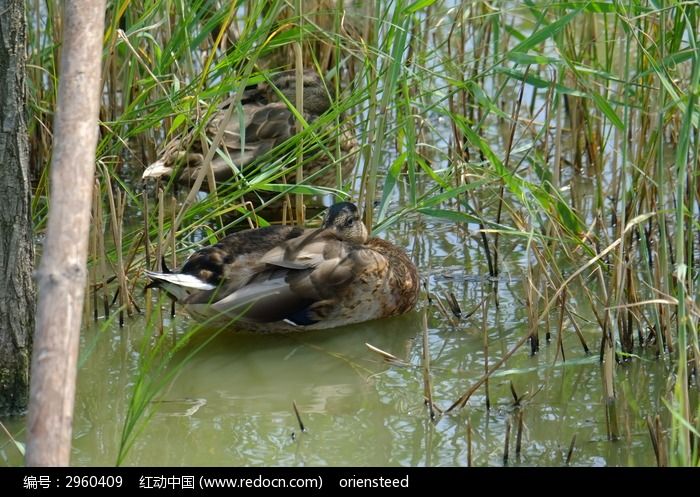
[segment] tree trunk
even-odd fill
[[[26,463],[31,466],[64,466],[69,464],[70,456],[79,336],[87,272],[86,266],[91,203],[94,177],[101,81],[101,60],[105,10],[105,0],[71,0],[63,3],[64,24],[57,107],[54,123],[54,144],[51,164],[49,217],[42,259],[37,275],[39,294],[31,380]]]
[[[32,225],[30,207],[31,188],[28,166],[28,143],[24,110],[25,96],[25,55],[26,29],[23,0],[0,0],[0,163],[2,170],[0,177],[0,198],[2,205],[0,212],[0,415],[21,413],[26,409],[29,389],[29,367],[34,319],[35,293],[32,277],[33,261]]]

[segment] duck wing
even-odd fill
[[[222,140],[222,145],[230,157],[232,162],[239,167],[243,167],[249,164],[258,157],[264,154],[293,135],[295,131],[295,126],[292,112],[283,103],[276,103],[264,104],[257,103],[241,106],[233,112],[230,118],[226,123]],[[216,135],[223,124],[226,112],[222,110],[217,113],[207,126],[207,135],[212,137]],[[217,161],[226,161],[221,157],[217,157]],[[215,164],[214,171],[218,170]]]
[[[264,270],[267,264],[261,259],[265,254],[275,247],[288,242],[309,231],[299,227],[283,226],[270,226],[262,228],[241,231],[230,235],[213,245],[199,250],[190,256],[179,272],[193,275],[204,281],[218,286],[223,284],[231,288],[237,288],[245,284],[252,275]]]
[[[314,302],[309,300],[305,301],[301,296],[295,295],[287,280],[287,271],[283,270],[260,272],[247,284],[237,289],[224,287],[216,291],[205,292],[194,294],[185,301],[189,310],[196,314],[223,315],[233,319],[240,317],[245,321],[261,323],[274,322],[284,320],[298,312],[298,308],[304,308]]]

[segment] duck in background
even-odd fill
[[[219,109],[213,113],[203,129],[210,143],[224,125],[225,130],[219,147],[238,170],[243,170],[258,158],[296,134],[296,119],[286,103],[280,101],[276,92],[270,85],[262,84],[258,88],[245,91],[239,107],[232,112],[229,120],[225,122],[227,108],[233,104],[232,99],[225,101]],[[165,144],[158,159],[147,167],[143,173],[143,179],[168,179],[175,174],[178,184],[191,186],[197,178],[205,157],[201,142],[196,132],[191,131]],[[304,70],[303,75],[303,118],[310,124],[331,107],[331,97],[323,80],[314,70]],[[352,172],[358,147],[357,141],[345,123],[340,129],[338,137],[341,153],[341,169],[343,178],[347,178]],[[297,80],[295,71],[286,71],[271,77],[272,84],[293,105],[296,99]],[[234,176],[234,170],[227,159],[217,153],[212,158],[211,165],[216,183],[224,182]],[[313,185],[327,187],[336,186],[336,168],[328,167],[326,172],[313,178]],[[304,176],[308,177],[330,164],[331,158],[321,157],[304,166]],[[294,183],[294,172],[287,179],[287,183]],[[207,190],[207,183],[203,182],[202,189]]]
[[[320,228],[313,229],[285,226],[273,226],[242,231],[228,236],[217,244],[195,251],[178,272],[145,272],[151,280],[149,287],[160,287],[180,303],[196,320],[219,326],[229,326],[238,331],[259,332],[289,332],[332,328],[406,313],[414,307],[418,298],[419,284],[417,269],[402,249],[380,238],[370,237],[355,205],[347,201],[330,206]]]

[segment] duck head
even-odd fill
[[[322,225],[322,229],[334,231],[337,237],[342,240],[360,244],[364,244],[368,238],[368,231],[362,220],[358,210],[355,204],[348,202],[335,203],[329,208]]]
[[[322,78],[315,71],[307,69],[303,71],[302,83],[303,87],[303,105],[305,113],[316,116],[320,115],[327,111],[331,105],[331,98]],[[289,70],[277,74],[271,78],[272,85],[279,90],[290,103],[295,104],[296,100],[297,76],[295,70]],[[279,100],[274,88],[269,86],[265,89],[270,101]]]

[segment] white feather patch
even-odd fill
[[[195,276],[186,274],[174,273],[167,273],[153,272],[147,270],[145,272],[148,277],[154,280],[163,282],[193,290],[212,290],[216,288],[216,286],[206,282]]]
[[[159,178],[164,175],[171,173],[172,169],[165,166],[164,160],[158,160],[147,167],[144,171],[142,175],[142,179],[153,178]]]

